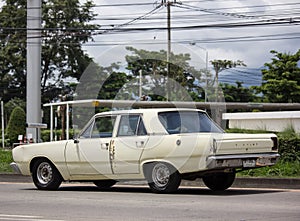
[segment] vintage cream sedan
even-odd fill
[[[170,108],[166,109],[140,109],[105,112],[97,114],[92,118],[74,140],[68,140],[19,146],[13,149],[13,156],[14,162],[10,164],[15,170],[24,175],[31,175],[36,188],[44,190],[57,190],[63,181],[87,181],[92,182],[100,188],[108,188],[121,180],[133,180],[146,179],[152,191],[158,193],[167,193],[176,191],[182,179],[193,180],[197,178],[202,178],[206,186],[213,190],[224,190],[230,187],[234,181],[236,172],[240,170],[274,165],[279,159],[277,138],[275,134],[227,134],[212,121],[206,112],[194,109],[183,109]]]

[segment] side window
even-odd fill
[[[142,135],[146,135],[147,133],[141,117],[139,116],[141,115],[122,115],[121,118],[119,127],[118,132],[118,136],[127,136]]]
[[[140,136],[147,135],[147,132],[142,119],[140,116],[140,119],[137,131],[137,135]]]
[[[81,133],[80,138],[90,138],[92,129],[94,124],[93,125],[94,121],[84,130],[85,131]]]
[[[94,127],[93,128],[91,137],[94,138],[108,137],[112,137],[112,135],[114,127],[116,117],[114,116],[106,116],[104,117],[99,117],[95,119]]]

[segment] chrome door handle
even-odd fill
[[[143,147],[145,142],[143,141],[136,141],[136,146],[140,148]]]
[[[108,150],[109,146],[109,143],[101,143],[101,149]]]

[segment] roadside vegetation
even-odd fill
[[[7,150],[2,148],[0,148],[0,173],[12,173],[13,171],[10,166],[9,164],[13,161],[12,156],[12,152],[11,150]]]

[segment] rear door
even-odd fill
[[[143,151],[148,141],[149,137],[146,130],[143,122],[142,115],[138,114],[131,114],[129,115],[121,115],[118,128],[117,135],[112,141],[111,150],[111,161],[112,169],[114,174],[136,174],[140,173],[140,158]]]

